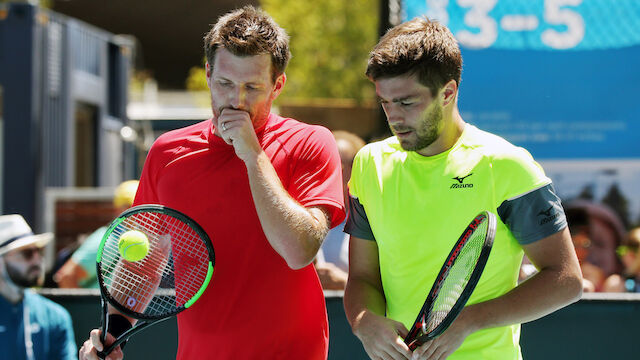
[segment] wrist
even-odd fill
[[[259,150],[253,153],[248,154],[243,158],[242,158],[248,171],[253,171],[259,168],[262,162],[266,161],[270,163],[270,162],[264,151],[260,148]]]
[[[367,321],[373,316],[373,317],[377,316],[369,310],[366,309],[357,314],[351,324],[353,333],[356,337],[360,338],[360,334],[362,329],[366,329],[367,325],[366,326]]]
[[[482,327],[477,320],[473,315],[474,311],[473,310],[473,304],[472,306],[466,307],[463,310],[455,321],[460,327],[461,331],[465,333],[465,336],[468,336],[470,334],[482,329]]]

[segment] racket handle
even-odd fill
[[[132,326],[128,319],[121,315],[117,314],[110,314],[105,318],[101,335],[101,341],[104,347],[105,345],[107,331],[117,339],[111,345],[102,351],[97,351],[98,356],[103,360],[118,344],[123,349],[129,336],[125,336],[132,328]]]
[[[102,351],[96,351],[99,358],[101,359],[105,359],[117,346],[121,346],[121,350],[123,348],[126,343],[127,339],[127,337],[122,337],[113,342],[112,344],[107,347]],[[104,343],[103,341],[103,346],[105,346]]]
[[[97,351],[97,355],[99,359],[106,359],[106,355],[107,357],[109,353],[100,351]]]

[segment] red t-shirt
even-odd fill
[[[215,252],[216,262],[212,280],[201,298],[191,307],[178,315],[179,342],[177,359],[326,359],[328,351],[328,327],[324,298],[318,277],[312,264],[300,270],[292,270],[270,245],[263,232],[253,202],[245,164],[235,155],[234,148],[212,133],[212,121],[203,122],[166,133],[159,137],[149,152],[140,181],[135,204],[157,203],[179,210],[197,221],[210,236]],[[256,131],[262,147],[270,159],[284,187],[294,199],[306,207],[321,206],[328,210],[333,228],[344,219],[344,210],[340,159],[333,136],[327,129],[271,114],[266,124]]]

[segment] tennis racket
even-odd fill
[[[108,304],[124,315],[138,320],[134,326],[118,336],[111,345],[97,354],[103,359],[116,347],[125,341],[132,335],[158,322],[169,318],[190,307],[204,292],[212,276],[215,262],[214,252],[210,239],[202,228],[194,221],[187,216],[175,210],[159,205],[143,205],[128,209],[116,218],[110,225],[102,240],[97,253],[97,275],[101,293],[102,311],[101,342],[105,342],[106,334],[109,327]],[[119,250],[119,240],[123,233],[133,230],[141,231],[148,238],[149,249],[144,258],[137,261],[128,261],[123,258]]]
[[[488,259],[494,239],[496,228],[496,220],[495,215],[487,211],[483,211],[474,218],[461,235],[446,259],[426,299],[424,304],[407,336],[405,342],[411,350],[440,335],[449,327],[462,310],[472,293],[479,280]]]

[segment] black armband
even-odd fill
[[[119,314],[109,314],[108,319],[108,327],[107,332],[117,338],[122,334],[133,327],[129,320],[125,317]],[[127,341],[125,340],[120,344],[120,348],[123,349]]]

